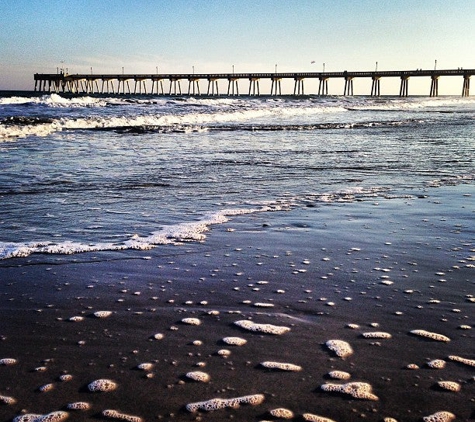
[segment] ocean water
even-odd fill
[[[0,260],[37,254],[70,254],[91,251],[145,250],[171,244],[205,241],[207,231],[239,214],[266,213],[339,202],[390,200],[395,197],[417,197],[441,186],[475,183],[475,98],[445,97],[380,97],[246,97],[220,98],[141,96],[64,97],[57,94],[39,96],[26,93],[0,96]]]

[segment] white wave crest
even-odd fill
[[[77,130],[146,127],[189,127],[196,128],[203,125],[226,123],[236,123],[261,119],[309,115],[328,112],[336,112],[347,111],[342,107],[287,107],[257,107],[254,103],[252,106],[235,109],[226,107],[213,112],[192,112],[179,115],[168,111],[166,114],[137,115],[132,117],[122,116],[89,117],[81,118],[61,118],[49,123],[30,125],[6,125],[0,124],[0,139],[33,136],[45,136],[51,133],[64,130]],[[66,99],[59,100],[53,93],[50,97],[55,96],[52,103],[59,105],[72,104]],[[86,102],[85,96],[80,100]]]
[[[106,113],[90,115],[86,112],[81,117],[57,117],[50,123],[23,125],[0,124],[0,139],[9,139],[17,137],[44,136],[63,130],[84,130],[147,127],[180,128],[185,132],[199,130],[203,126],[218,124],[239,124],[245,122],[253,123],[279,121],[317,121],[322,114],[347,113],[351,110],[386,110],[391,111],[443,107],[449,108],[453,105],[466,105],[470,110],[475,101],[471,98],[386,98],[382,99],[364,98],[305,99],[299,100],[242,98],[238,99],[222,98],[215,99],[201,98],[174,99],[169,97],[163,98],[108,98],[100,99],[89,97],[64,98],[56,93],[39,97],[14,97],[0,99],[15,104],[26,102],[34,102],[50,107],[99,107],[112,105]],[[115,112],[114,105],[119,106]],[[351,128],[351,121],[347,126]]]
[[[47,123],[49,124],[29,125],[6,125],[0,124],[0,140],[5,140],[17,138],[23,138],[34,135],[39,136],[46,136],[50,134],[61,130],[61,126],[56,123]]]
[[[108,103],[104,100],[88,96],[65,98],[58,94],[53,93],[51,94],[45,95],[38,97],[23,97],[17,96],[0,98],[0,105],[13,105],[30,104],[30,103],[52,107],[103,107]]]
[[[51,107],[103,107],[107,105],[107,102],[101,99],[90,97],[88,96],[80,97],[64,98],[57,94],[52,94],[41,97],[39,103],[44,104]]]

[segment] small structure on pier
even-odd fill
[[[163,81],[168,80],[169,84],[168,95],[203,95],[200,90],[200,81],[208,81],[207,96],[219,96],[219,80],[228,80],[227,96],[239,95],[238,81],[243,80],[249,80],[248,96],[261,96],[260,85],[260,79],[267,79],[271,81],[270,95],[282,95],[281,84],[282,80],[294,79],[294,86],[293,95],[300,96],[305,95],[304,86],[304,79],[319,79],[318,95],[329,95],[328,83],[329,79],[344,79],[344,96],[350,96],[354,94],[353,85],[354,80],[358,78],[371,78],[371,96],[381,96],[381,78],[396,77],[400,78],[399,96],[406,98],[409,94],[409,78],[414,77],[429,77],[431,81],[429,96],[434,97],[439,95],[439,79],[443,76],[463,76],[462,96],[466,97],[470,95],[470,79],[475,73],[475,69],[460,69],[434,70],[375,71],[311,72],[283,73],[236,73],[210,74],[93,74],[68,74],[63,72],[55,74],[34,74],[35,85],[34,90],[40,92],[62,92],[74,94],[132,94],[129,81],[134,81],[134,87],[133,94],[165,95]],[[188,89],[187,94],[182,93],[181,80],[188,80]],[[147,85],[152,87],[148,92]],[[100,90],[98,82],[102,82]]]

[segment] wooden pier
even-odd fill
[[[372,82],[370,96],[381,96],[381,78],[400,78],[400,85],[399,96],[404,97],[409,95],[409,78],[422,77],[430,78],[431,82],[429,95],[433,97],[438,96],[439,79],[443,76],[458,76],[463,78],[462,96],[467,98],[470,94],[470,79],[475,73],[475,69],[426,70],[422,69],[399,71],[354,71],[332,72],[262,73],[175,74],[69,74],[61,72],[54,74],[34,74],[35,85],[34,90],[40,92],[49,92],[77,94],[117,94],[180,95],[234,96],[239,95],[239,81],[246,81],[248,85],[248,96],[269,95],[273,96],[282,95],[281,84],[282,79],[294,81],[293,96],[305,96],[304,83],[306,79],[319,80],[318,92],[313,93],[319,95],[328,95],[328,80],[333,79],[344,79],[344,96],[353,96],[353,81],[358,78],[370,78]],[[261,94],[259,82],[263,79],[271,80],[271,87],[270,94]],[[227,94],[220,94],[218,80],[228,81]],[[200,82],[207,82],[207,89],[206,94],[200,90]],[[182,91],[181,81],[188,81],[188,88],[187,92]],[[164,90],[164,81],[168,81],[168,90]],[[152,88],[147,91],[147,85]]]

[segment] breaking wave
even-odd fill
[[[378,111],[392,112],[403,109],[429,109],[464,105],[473,106],[475,102],[471,99],[409,99],[392,98],[386,99],[331,97],[312,97],[300,99],[266,98],[262,99],[248,98],[196,98],[154,97],[146,98],[121,96],[108,98],[82,97],[64,98],[56,93],[39,97],[8,97],[0,98],[0,139],[7,140],[32,136],[46,136],[55,132],[81,130],[113,130],[118,132],[133,133],[155,132],[164,133],[207,131],[278,131],[364,128],[394,126],[406,124],[423,123],[423,119],[413,120],[385,119],[370,121],[349,117],[351,112]],[[36,105],[34,117],[30,110],[22,110],[23,105]],[[80,108],[89,108],[91,112],[80,112]],[[94,112],[95,107],[104,110],[105,106],[106,111]],[[58,114],[51,110],[64,109]],[[329,121],[334,116],[333,122]]]
[[[67,98],[63,97],[58,94],[50,94],[37,97],[23,97],[19,96],[5,97],[0,97],[0,105],[41,105],[49,107],[103,107],[107,105],[107,101],[103,99],[86,96]]]

